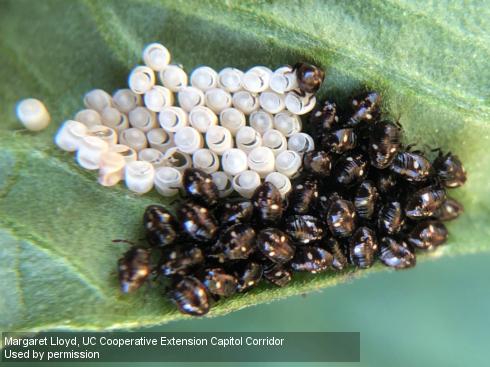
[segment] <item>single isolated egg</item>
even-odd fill
[[[16,110],[17,117],[20,121],[28,130],[35,131],[39,131],[45,129],[49,125],[50,121],[50,117],[49,113],[46,108],[42,102],[36,99],[32,98],[28,98],[20,101],[17,105]]]

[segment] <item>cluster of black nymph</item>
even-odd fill
[[[265,182],[257,188],[251,199],[221,198],[211,176],[197,169],[187,169],[182,177],[186,198],[180,205],[175,216],[161,205],[148,206],[143,217],[150,248],[133,247],[119,261],[119,274],[122,291],[129,292],[138,288],[147,278],[154,268],[150,263],[151,252],[158,253],[159,262],[154,271],[161,277],[168,279],[167,294],[183,314],[206,315],[213,300],[249,290],[264,280],[281,287],[289,284],[293,272],[319,273],[328,270],[341,270],[349,267],[370,268],[378,258],[384,265],[397,269],[411,268],[416,265],[416,250],[432,250],[446,241],[447,230],[443,222],[457,218],[464,208],[455,200],[446,196],[446,189],[462,186],[466,180],[466,173],[458,157],[438,150],[432,162],[421,152],[413,149],[403,141],[403,130],[398,123],[382,119],[379,110],[380,96],[373,92],[352,101],[352,108],[343,119],[338,117],[336,105],[328,101],[318,106],[310,116],[310,127],[315,128],[316,150],[304,153],[302,173],[293,181],[292,189],[284,199],[273,183]]]

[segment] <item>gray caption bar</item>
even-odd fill
[[[27,337],[25,333],[5,332],[1,335],[3,347],[1,358],[2,362],[96,362],[360,362],[360,334],[356,332],[272,332],[268,333],[220,332],[157,333],[153,332],[109,332],[99,333],[77,332],[46,332]]]

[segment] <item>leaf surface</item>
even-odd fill
[[[160,287],[145,287],[135,295],[125,296],[118,292],[115,263],[127,247],[110,242],[121,238],[136,241],[142,237],[141,215],[146,205],[156,202],[169,203],[155,194],[139,197],[122,187],[105,188],[96,184],[96,175],[77,166],[71,154],[59,151],[52,142],[57,126],[81,108],[83,94],[94,87],[111,91],[125,86],[129,69],[140,62],[140,53],[145,43],[160,41],[172,52],[174,62],[183,64],[187,72],[202,64],[219,69],[230,65],[244,70],[259,63],[273,68],[300,60],[311,60],[327,70],[327,81],[320,93],[345,105],[352,92],[370,88],[383,93],[385,112],[395,118],[399,117],[408,141],[452,151],[461,157],[470,176],[467,185],[451,194],[464,203],[466,212],[461,219],[449,224],[450,243],[424,258],[490,251],[490,163],[488,152],[490,144],[490,35],[489,10],[484,1],[426,3],[406,0],[349,2],[341,1],[136,1],[20,1],[0,3],[0,195],[0,330],[91,329],[109,329],[158,324],[184,317],[163,297]],[[334,285],[383,268],[379,265],[368,271],[296,276],[291,285],[281,289],[263,285],[250,293],[219,302],[209,314],[215,316],[253,305]],[[31,133],[21,129],[13,114],[16,101],[31,96],[44,100],[54,120],[43,133]]]

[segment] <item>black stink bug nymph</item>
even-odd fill
[[[368,168],[369,163],[362,154],[358,153],[353,154],[345,153],[337,162],[334,172],[334,176],[336,180],[339,185],[352,186],[362,181],[367,174]]]
[[[442,244],[446,241],[448,232],[444,224],[441,222],[433,220],[428,220],[430,221],[421,222],[416,225],[408,235],[407,240],[411,245],[417,248],[424,250],[431,249],[436,247]]]
[[[375,123],[370,132],[369,145],[369,153],[371,165],[379,169],[385,169],[392,163],[400,147],[401,139],[401,131],[398,126],[390,122],[384,122]]]
[[[393,192],[399,183],[397,177],[394,173],[387,170],[378,171],[375,175],[375,181],[377,190],[381,194],[388,194]]]
[[[409,249],[406,243],[402,241],[397,241],[390,237],[382,237],[380,240],[380,253],[379,257],[382,263],[390,267],[397,269],[402,269],[409,268],[415,266],[416,262],[416,258],[414,254]]]
[[[462,186],[466,181],[466,172],[461,162],[457,156],[450,153],[444,154],[439,150],[439,156],[434,160],[433,165],[435,170],[437,174],[440,178],[444,186],[448,188],[454,188]]]
[[[330,230],[332,234],[336,237],[347,237],[351,235],[355,229],[356,215],[355,209],[353,204],[349,201],[341,199],[336,199],[338,200],[333,201],[327,213],[327,222]]]
[[[355,148],[357,144],[357,137],[354,129],[350,128],[338,129],[340,130],[333,131],[323,137],[322,141],[322,145],[323,149],[328,150],[334,153],[339,154],[346,152]]]
[[[229,297],[237,291],[237,287],[238,283],[236,278],[232,275],[226,273],[223,269],[219,268],[214,268],[212,269],[206,269],[204,275],[203,283],[210,293],[218,296]]]
[[[173,243],[177,237],[178,226],[177,222],[171,213],[166,210],[163,206],[157,205],[151,205],[146,208],[143,218],[143,221],[146,232],[146,237],[151,246],[160,246],[160,247],[169,245]]]
[[[129,293],[134,291],[140,287],[148,277],[151,271],[150,262],[150,252],[146,249],[137,247],[133,247],[128,250],[118,262],[118,271],[120,287],[123,293]]]
[[[456,200],[451,198],[447,198],[441,205],[434,213],[434,217],[441,221],[448,221],[453,220],[460,216],[463,213],[464,209],[463,205]]]
[[[211,241],[216,237],[218,230],[218,224],[212,213],[205,207],[192,203],[185,203],[179,208],[178,215],[182,228],[186,233],[189,236],[193,239],[200,242],[207,242]]]
[[[321,244],[324,248],[332,254],[333,258],[332,263],[332,267],[338,270],[343,270],[348,264],[348,260],[345,254],[345,250],[338,240],[334,238],[329,238],[327,241]]]
[[[316,93],[320,87],[324,79],[325,75],[323,70],[313,65],[306,63],[302,62],[294,65],[293,69],[296,73],[296,77],[298,84],[300,90],[304,93]]]
[[[317,273],[325,270],[332,264],[333,260],[333,256],[327,251],[319,247],[311,246],[301,246],[297,248],[294,258],[291,263],[292,269],[296,271],[303,271],[313,273]]]
[[[318,186],[317,181],[307,178],[294,186],[288,196],[289,205],[289,211],[296,214],[307,214],[311,209],[313,204],[318,197]]]
[[[251,199],[254,209],[254,213],[255,219],[259,224],[264,223],[273,223],[279,221],[283,213],[283,204],[281,195],[277,188],[271,182],[263,182],[255,191]]]
[[[259,283],[262,277],[263,273],[263,266],[257,262],[249,261],[244,261],[233,266],[233,272],[238,281],[237,290],[239,292],[245,292],[254,287]]]
[[[285,224],[284,228],[286,233],[290,235],[295,241],[302,244],[306,244],[317,241],[321,240],[323,238],[324,232],[323,226],[320,220],[314,216],[308,215],[293,215],[285,218]]]
[[[295,249],[288,235],[276,228],[267,228],[261,231],[260,231],[257,237],[257,248],[269,259],[275,263],[282,264],[286,263],[292,259],[294,255]]]
[[[339,119],[336,112],[337,108],[335,103],[327,100],[322,104],[318,104],[312,112],[310,116],[310,124],[314,127],[318,134],[318,138],[316,140],[317,144],[321,141],[321,137],[327,132],[331,130],[337,123]]]
[[[406,215],[412,219],[423,218],[432,216],[436,212],[446,199],[446,195],[445,190],[437,186],[428,186],[417,191],[409,198],[405,210]]]
[[[184,275],[188,274],[192,269],[204,263],[205,259],[203,251],[199,247],[192,245],[187,245],[177,244],[175,245],[169,246],[163,249],[160,261],[160,271],[162,275],[169,277],[177,274]]]
[[[370,219],[373,215],[378,197],[378,192],[372,181],[364,180],[359,186],[355,195],[354,202],[357,214],[361,218],[366,219]]]
[[[292,274],[290,270],[286,267],[280,264],[269,264],[269,266],[266,266],[263,274],[265,279],[271,283],[279,287],[284,287],[290,282],[292,278]]]
[[[403,225],[404,219],[403,209],[399,201],[390,201],[381,206],[378,215],[378,229],[383,233],[392,235],[398,233]]]
[[[427,158],[418,153],[405,151],[403,152],[399,152],[394,158],[390,167],[391,170],[399,175],[406,180],[410,182],[422,182],[428,179],[431,172],[431,165]]]
[[[327,194],[319,196],[319,197],[314,208],[315,212],[320,217],[326,216],[333,202],[342,198],[338,192],[331,192]]]
[[[238,223],[229,227],[221,233],[217,242],[213,247],[216,252],[216,256],[222,262],[229,260],[246,259],[254,251],[256,242],[256,234],[254,229],[250,225]]]
[[[219,222],[224,225],[230,225],[238,223],[246,223],[250,221],[252,217],[253,213],[253,206],[250,200],[238,200],[236,201],[228,201],[219,206],[216,211],[216,217],[219,218]]]
[[[199,169],[193,168],[188,168],[184,171],[183,178],[183,187],[189,197],[196,202],[202,205],[210,207],[216,205],[219,199],[219,192],[217,186],[213,181],[211,175],[210,175]]]
[[[356,231],[350,240],[349,253],[351,262],[357,266],[361,268],[368,268],[372,266],[374,262],[375,258],[375,253],[377,249],[377,243],[376,236],[373,230],[367,227],[359,227]]]
[[[176,279],[172,285],[168,295],[171,301],[175,303],[181,312],[187,314],[195,316],[201,316],[207,313],[210,308],[209,298],[205,287],[200,280],[192,276],[184,276],[186,277]]]
[[[351,117],[348,121],[348,126],[357,126],[360,122],[373,120],[378,112],[378,108],[380,104],[381,100],[381,96],[376,92],[371,92],[360,98],[354,98],[352,101],[352,105],[354,112]]]
[[[333,160],[331,156],[328,152],[320,150],[321,151],[312,151],[305,153],[303,159],[303,163],[305,171],[318,177],[322,178],[327,177],[330,175],[332,168],[332,162]]]

